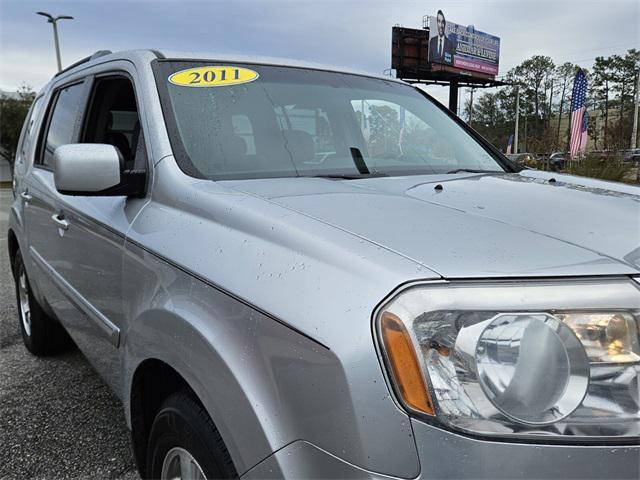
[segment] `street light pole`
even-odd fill
[[[57,21],[67,19],[72,21],[73,17],[64,15],[60,16],[54,17],[50,14],[46,12],[35,12],[39,15],[46,17],[48,22],[52,24],[53,28],[54,42],[58,71],[62,71],[62,66],[58,34],[57,25]]]
[[[58,72],[62,70],[61,57],[59,45],[59,41],[57,27],[57,22],[53,20],[52,24],[53,28],[54,39],[54,43],[56,54]]]

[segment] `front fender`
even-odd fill
[[[150,359],[159,360],[173,368],[184,380],[197,395],[216,425],[238,469],[242,469],[244,455],[237,446],[235,430],[241,427],[246,438],[251,438],[256,451],[269,451],[268,441],[259,421],[255,417],[254,410],[224,358],[210,342],[211,332],[205,328],[201,331],[201,327],[191,313],[174,311],[166,309],[151,309],[144,312],[133,321],[128,332],[124,352],[124,401],[128,424],[131,425],[131,390],[135,373],[139,366],[145,361]],[[225,418],[239,418],[243,425],[229,425]]]
[[[123,389],[127,421],[131,426],[131,389],[135,371],[146,359],[156,359],[168,364],[183,378],[200,399],[219,431],[239,473],[243,473],[277,450],[304,435],[313,436],[312,432],[326,428],[329,419],[336,435],[349,436],[356,430],[348,387],[340,362],[330,350],[231,297],[184,274],[174,272],[170,290],[159,289],[150,303],[154,307],[141,311],[130,324],[126,334],[123,356],[125,375]]]
[[[136,232],[137,239],[127,239],[123,268],[124,317],[129,324],[123,326],[126,379],[122,397],[128,399],[133,372],[138,364],[148,358],[160,359],[182,375],[199,397],[221,433],[240,475],[274,452],[297,440],[304,440],[348,462],[371,471],[408,478],[416,477],[420,470],[416,448],[407,416],[390,396],[371,336],[371,309],[383,294],[355,289],[361,279],[344,274],[349,270],[331,269],[335,285],[323,294],[318,278],[324,270],[307,267],[308,274],[297,284],[290,279],[274,280],[267,286],[247,274],[246,265],[254,258],[250,255],[238,256],[237,272],[211,254],[210,249],[191,239],[200,232],[191,228],[196,220],[165,208],[162,224],[144,222]],[[171,258],[158,253],[164,249],[177,253],[190,250],[199,261],[199,267],[189,271]],[[248,287],[240,298],[210,280],[217,277],[221,280],[229,277],[242,278]],[[287,313],[283,319],[265,311],[275,299],[281,302],[277,311]],[[220,228],[201,237],[206,239],[225,235],[226,230]],[[157,238],[157,250],[147,249],[146,244]],[[158,225],[174,225],[171,231],[157,230]],[[197,276],[201,270],[210,271],[211,276]],[[301,323],[308,328],[298,330]]]

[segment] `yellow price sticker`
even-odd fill
[[[247,83],[256,80],[260,75],[256,72],[247,68],[232,66],[203,66],[184,70],[173,73],[168,79],[170,83],[181,86],[190,87],[207,87],[226,86]]]

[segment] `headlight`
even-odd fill
[[[640,290],[636,283],[627,279],[602,280],[513,282],[461,282],[422,284],[407,288],[381,307],[377,313],[376,326],[389,375],[399,399],[407,409],[426,420],[471,433],[495,436],[561,436],[609,438],[640,436]]]

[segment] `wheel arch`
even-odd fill
[[[139,364],[132,377],[129,401],[129,412],[131,427],[131,438],[134,457],[139,470],[144,479],[147,474],[146,470],[147,462],[147,445],[152,424],[157,413],[166,399],[175,392],[185,390],[196,400],[201,403],[197,395],[186,380],[173,368],[168,364],[156,358],[149,358]]]
[[[186,389],[202,405],[220,434],[237,472],[241,474],[272,452],[268,439],[248,397],[232,370],[226,363],[224,358],[207,338],[207,334],[198,330],[204,325],[166,310],[149,310],[132,322],[125,341],[124,361],[127,374],[123,398],[128,422],[131,428],[131,435],[136,462],[143,475],[146,468],[147,442],[153,420],[164,399],[179,389]],[[230,425],[231,414],[243,420]],[[237,437],[251,438],[252,442],[236,442]],[[247,451],[245,443],[253,446]]]

